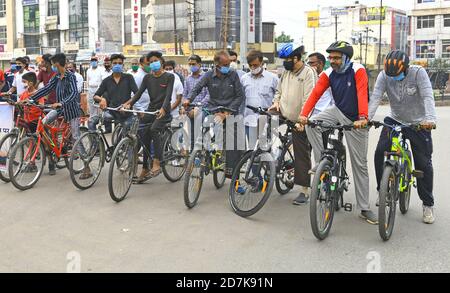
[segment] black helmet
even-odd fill
[[[402,51],[398,50],[394,50],[389,53],[386,57],[385,63],[384,66],[385,73],[390,77],[394,77],[399,76],[402,72],[406,72],[406,71],[409,67],[410,60],[406,53]]]
[[[339,52],[345,54],[351,60],[354,54],[354,50],[352,46],[347,42],[343,41],[337,41],[330,45],[328,49],[327,50],[328,53],[335,52]]]

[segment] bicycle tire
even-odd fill
[[[240,187],[241,178],[240,177],[242,169],[246,164],[250,162],[253,152],[249,152],[243,156],[234,171],[229,190],[229,201],[232,209],[239,217],[247,218],[256,214],[262,209],[268,200],[273,190],[275,179],[272,174],[276,174],[275,171],[276,170],[275,163],[270,153],[263,153],[258,156],[261,163],[265,165],[267,174],[263,174],[265,176],[257,175],[263,177],[263,183],[261,187],[261,178],[259,178],[257,182],[254,183],[258,185],[256,192],[246,189],[244,195],[240,194],[237,189]],[[250,194],[254,195],[261,193],[264,195],[255,204],[246,209],[240,203],[251,197]],[[242,201],[239,200],[239,196],[242,196]],[[246,168],[244,169],[244,177],[245,175]],[[251,175],[256,176],[256,173]],[[262,187],[261,191],[258,190]]]
[[[0,171],[0,180],[1,180],[6,183],[10,183],[9,173],[8,168],[8,158],[9,154],[16,143],[18,142],[19,134],[15,132],[11,132],[3,137],[0,141],[0,152],[2,152],[6,153],[5,160],[6,160],[5,165],[5,171]],[[5,146],[5,144],[8,140],[12,141],[9,146]]]
[[[398,179],[392,166],[385,166],[382,179],[380,184],[379,199],[378,217],[379,221],[379,233],[381,238],[385,241],[389,241],[392,235],[394,227],[395,222],[396,208],[396,194],[395,194],[398,190],[396,182]],[[389,216],[386,215],[387,207],[389,208]],[[393,189],[390,184],[394,183]],[[392,175],[394,179],[392,181]]]
[[[41,159],[41,163],[39,167],[37,167],[37,173],[31,181],[26,184],[19,182],[18,177],[22,172],[15,172],[14,169],[15,164],[10,163],[8,167],[9,173],[9,177],[13,186],[22,191],[28,190],[34,187],[40,179],[42,175],[44,168],[46,160],[46,153],[42,144],[40,143],[38,153],[36,157]],[[9,158],[9,162],[15,162],[19,151],[23,152],[23,148],[29,143],[33,142],[33,149],[30,153],[34,153],[37,142],[37,137],[27,137],[16,144],[11,151]],[[20,160],[20,170],[23,169],[25,158],[21,157],[18,161]],[[22,173],[26,174],[27,173],[24,169]],[[28,165],[24,168],[25,169],[28,167]]]
[[[115,202],[118,203],[122,202],[128,194],[131,188],[133,182],[133,178],[136,172],[136,168],[135,145],[132,139],[128,137],[126,137],[118,144],[114,151],[110,165],[108,176],[108,188],[111,199]],[[122,189],[117,190],[114,185],[114,174],[117,168],[123,177],[123,181],[124,185]],[[126,159],[128,161],[128,165],[122,166],[122,165]],[[129,152],[133,152],[131,156]]]
[[[119,124],[114,127],[114,130],[111,137],[111,143],[114,147],[115,146],[121,141],[122,137],[122,132],[123,128],[121,124]]]
[[[404,176],[405,179],[408,183],[408,187],[406,191],[402,192],[399,193],[399,208],[402,214],[405,215],[408,213],[410,205],[412,187],[409,183],[412,177],[412,173],[411,175],[407,166],[405,169]],[[408,150],[408,154],[409,158],[411,158],[411,154]]]
[[[224,186],[227,178],[226,177],[225,168],[222,170],[213,170],[213,182],[216,189],[222,189]],[[225,151],[222,151],[222,153],[219,157],[220,160],[224,162],[222,164],[224,167],[226,163]],[[223,175],[223,176],[221,175],[222,173]]]
[[[282,175],[282,172],[289,174],[290,173],[295,169],[295,159],[292,148],[292,154],[290,151],[291,146],[293,146],[293,144],[292,140],[290,140],[287,145],[288,146],[284,147],[279,160],[277,171],[277,175]],[[286,184],[282,182],[282,178],[280,178],[277,176],[275,184],[278,192],[282,196],[287,194],[293,189],[295,185],[294,182]],[[286,154],[289,154],[292,158],[292,162],[286,162]],[[290,176],[292,175],[287,175]]]
[[[199,150],[192,153],[188,162],[184,180],[184,202],[187,208],[192,209],[197,205],[199,199],[203,184],[204,178],[204,172],[202,164],[204,164],[204,156],[202,155],[202,151]],[[197,189],[191,198],[190,190],[190,186],[194,178],[192,176],[194,172],[194,169],[198,169],[198,178],[196,178]]]
[[[162,170],[165,177],[168,181],[174,183],[180,181],[183,177],[185,173],[187,166],[186,158],[180,154],[180,152],[175,149],[172,144],[173,133],[170,133],[167,137],[164,143],[164,149],[163,159]],[[171,171],[176,170],[175,173]]]
[[[70,176],[71,180],[75,187],[81,190],[86,190],[91,188],[97,181],[105,164],[106,156],[105,148],[103,140],[97,133],[91,133],[87,132],[80,137],[80,139],[75,142],[70,158],[69,163],[69,168]],[[99,157],[99,165],[98,169],[93,172],[93,177],[89,178],[88,184],[81,184],[87,181],[79,179],[82,182],[78,182],[78,176],[84,169],[79,170],[75,170],[74,166],[74,162],[81,159],[78,151],[73,151],[79,149],[81,144],[88,136],[89,141],[93,141],[95,139],[98,149],[96,147],[95,152],[92,148],[90,151],[90,157],[85,160],[92,162],[92,156],[96,156],[98,150]],[[89,169],[92,166],[88,165]],[[92,173],[92,167],[91,170]]]
[[[319,241],[325,240],[328,236],[331,230],[335,212],[336,200],[333,195],[331,188],[331,184],[329,189],[325,184],[326,191],[325,198],[331,198],[331,202],[328,201],[327,204],[329,204],[328,213],[325,213],[326,226],[322,230],[319,226],[317,219],[318,214],[317,211],[318,205],[317,207],[318,200],[321,200],[321,192],[324,187],[322,182],[325,178],[330,184],[332,175],[331,172],[333,165],[328,159],[324,159],[320,164],[314,177],[312,185],[312,189],[310,201],[310,217],[311,227],[314,235]]]

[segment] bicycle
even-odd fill
[[[423,128],[418,124],[406,124],[398,123],[394,125],[390,125],[382,122],[372,121],[371,123],[375,128],[384,127],[390,129],[389,136],[391,140],[391,150],[385,153],[385,161],[382,179],[380,184],[379,199],[379,233],[381,238],[385,241],[389,241],[393,233],[397,207],[397,203],[399,203],[399,209],[404,216],[408,213],[410,203],[412,186],[417,187],[415,178],[420,179],[424,177],[424,172],[417,170],[413,170],[412,155],[409,145],[403,131],[406,129],[411,129],[415,131],[419,131]]]
[[[348,189],[350,183],[346,168],[347,161],[346,148],[343,143],[344,131],[350,131],[354,129],[354,125],[327,125],[320,121],[311,121],[307,124],[311,127],[318,127],[329,131],[327,148],[322,152],[321,159],[313,180],[310,202],[310,220],[313,233],[317,239],[322,240],[327,238],[331,229],[335,212],[343,208],[346,212],[351,212],[354,207],[350,204],[344,204],[343,195]],[[334,135],[338,130],[338,136]]]
[[[108,178],[108,185],[109,193],[113,201],[118,203],[123,201],[128,194],[132,184],[135,182],[139,164],[138,159],[141,146],[144,153],[151,159],[151,151],[142,143],[138,133],[139,129],[144,129],[151,126],[151,124],[140,125],[137,114],[148,115],[157,115],[160,111],[150,112],[108,108],[106,110],[115,111],[121,111],[134,114],[133,121],[128,133],[124,134],[124,137],[116,146],[111,159]],[[171,162],[178,160],[178,162],[184,158],[172,145],[172,138],[174,133],[169,122],[165,127],[163,137],[164,152],[161,167],[164,174],[171,182],[181,179],[185,171],[185,164],[178,163],[176,167],[182,175],[178,174],[173,175],[169,170]],[[151,178],[138,182],[143,183]]]
[[[50,125],[44,125],[42,121],[44,117],[40,117],[38,121],[36,133],[29,136],[23,139],[14,146],[9,156],[9,164],[8,169],[11,182],[17,189],[24,191],[32,188],[40,180],[46,160],[47,149],[50,156],[54,156],[57,160],[64,160],[66,167],[69,163],[68,160],[69,156],[71,133],[70,125],[61,117]],[[36,107],[46,112],[54,109],[47,106],[34,105],[30,103],[28,105],[32,107]]]
[[[204,116],[203,122],[203,126],[209,123],[209,127],[203,127],[201,136],[195,144],[195,147],[190,156],[184,178],[184,204],[190,209],[194,208],[197,205],[203,185],[204,178],[212,172],[214,185],[218,189],[223,188],[226,180],[225,168],[226,156],[226,152],[220,149],[214,140],[217,138],[213,130],[215,122],[209,122],[209,116],[223,112],[233,113],[234,111],[225,107],[218,107],[210,110],[203,107],[201,111]],[[203,142],[211,142],[210,146],[206,148],[203,146]]]

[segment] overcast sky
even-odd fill
[[[347,5],[352,4],[356,1],[346,0],[267,0],[262,0],[262,7],[263,21],[272,21],[277,23],[276,29],[278,36],[283,31],[284,31],[298,42],[301,38],[301,35],[305,27],[305,16],[303,12],[316,9],[320,6],[325,7],[332,6]],[[383,5],[399,8],[407,11],[411,9],[414,0],[384,0]],[[361,0],[360,3],[369,6],[380,6],[380,0]]]

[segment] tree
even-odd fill
[[[279,43],[290,43],[294,42],[294,38],[293,40],[290,35],[286,35],[284,31],[282,31],[281,35],[276,38],[276,42]]]

